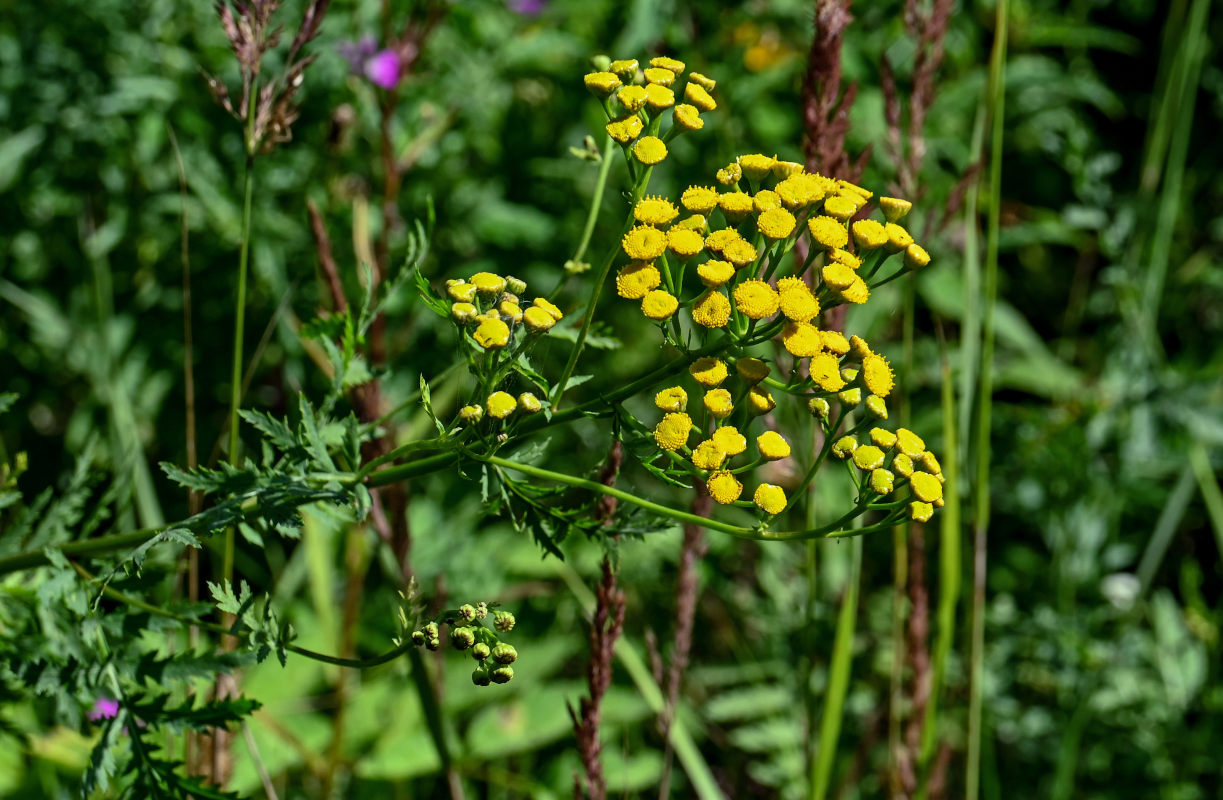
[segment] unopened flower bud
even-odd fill
[[[820,419],[827,420],[830,414],[830,404],[826,399],[819,397],[815,397],[808,400],[808,406],[811,413]]]
[[[475,644],[472,648],[472,657],[478,661],[482,661],[488,658],[491,652],[490,647],[486,644],[481,642]]]
[[[488,612],[488,604],[482,601],[477,603],[475,607],[476,611],[476,619],[483,620],[486,616]]]
[[[490,678],[488,672],[481,668],[472,672],[472,681],[475,686],[488,686],[490,683]]]
[[[491,653],[493,660],[500,664],[506,665],[514,663],[517,659],[518,655],[516,649],[511,645],[504,643],[500,643],[493,648]]]
[[[511,681],[514,676],[514,671],[512,667],[508,666],[501,666],[491,671],[490,675],[492,682],[499,684],[505,684]]]
[[[512,276],[506,276],[506,284],[508,291],[516,295],[520,295],[525,292],[527,285],[525,281],[519,278]]]
[[[459,413],[460,418],[466,423],[473,424],[480,421],[484,414],[484,410],[482,406],[478,405],[469,405],[462,408]]]
[[[458,617],[464,622],[470,622],[476,619],[476,608],[469,604],[464,604],[458,608]]]
[[[426,637],[423,631],[417,630],[412,632],[411,636],[411,640],[413,644],[419,647],[425,645]]]
[[[453,647],[458,650],[465,650],[471,647],[475,642],[475,638],[474,633],[471,628],[465,627],[457,627],[452,630],[451,635],[451,642]]]
[[[497,631],[504,633],[509,632],[514,629],[516,622],[514,615],[510,612],[498,610],[494,612],[494,624]]]

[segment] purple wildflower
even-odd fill
[[[89,720],[95,722],[116,717],[118,714],[120,706],[118,700],[105,697],[98,697],[88,715]]]
[[[338,48],[341,56],[347,60],[353,73],[364,77],[378,87],[389,90],[397,86],[402,76],[402,61],[397,51],[390,48],[379,50],[376,39],[370,35],[366,35],[356,42],[342,42]]]
[[[507,0],[507,5],[510,10],[521,15],[532,16],[537,16],[543,12],[547,4],[547,0]]]

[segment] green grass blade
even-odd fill
[[[855,632],[862,556],[862,537],[854,537],[851,541],[851,569],[837,621],[828,683],[821,722],[818,754],[813,763],[809,797],[813,800],[825,800],[831,778],[844,711],[844,703],[850,679],[853,641]]]

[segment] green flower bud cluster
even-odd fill
[[[469,651],[478,665],[472,675],[473,683],[478,686],[508,683],[514,676],[513,664],[517,661],[518,655],[515,646],[500,640],[498,635],[510,632],[516,624],[515,616],[508,611],[491,610],[487,602],[464,604],[455,609],[444,612],[434,621],[430,621],[410,634],[412,644],[434,650],[440,649],[439,621],[450,626],[450,644],[457,651]]]

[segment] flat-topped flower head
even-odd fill
[[[692,420],[686,413],[676,412],[666,414],[656,427],[654,433],[655,440],[660,449],[671,451],[675,451],[686,445],[692,430]]]
[[[680,227],[673,227],[667,233],[668,248],[676,255],[682,259],[690,258],[700,253],[704,247],[704,237],[700,232]]]
[[[678,299],[664,290],[655,289],[647,293],[642,300],[642,312],[647,318],[658,321],[666,320],[673,315],[678,308]]]
[[[644,298],[648,292],[658,287],[661,283],[661,273],[652,263],[640,260],[631,262],[620,269],[616,279],[617,294],[622,298],[635,300]]]
[[[619,144],[624,145],[636,139],[644,129],[644,124],[637,114],[634,113],[614,120],[605,126],[608,135]]]
[[[765,379],[770,373],[770,368],[767,363],[759,359],[752,357],[744,357],[738,359],[735,364],[736,370],[742,380],[749,385],[753,385]]]
[[[933,452],[927,451],[921,457],[920,462],[923,468],[928,472],[936,476],[941,482],[945,480],[942,473],[941,466],[937,458]]]
[[[888,420],[888,411],[886,401],[881,397],[874,394],[870,394],[866,398],[864,402],[866,408],[872,415],[880,419]]]
[[[917,270],[926,267],[930,262],[930,257],[926,250],[919,245],[915,243],[909,245],[905,250],[903,258],[906,268],[913,270]]]
[[[666,87],[671,86],[674,82],[676,77],[676,73],[668,69],[657,67],[652,67],[644,70],[644,76],[646,81],[651,84],[657,84]]]
[[[850,346],[844,335],[840,331],[826,330],[821,330],[820,335],[823,348],[834,355],[842,356],[849,352]]]
[[[685,66],[684,62],[665,56],[660,56],[651,58],[650,63],[652,67],[666,69],[677,75],[683,72]]]
[[[609,96],[612,92],[621,87],[622,82],[618,76],[611,72],[595,72],[584,75],[584,82],[587,89],[600,98]]]
[[[776,408],[776,402],[772,395],[768,391],[757,386],[752,386],[749,391],[747,396],[749,407],[753,414],[757,416],[765,414]]]
[[[493,273],[485,272],[478,272],[469,279],[470,284],[474,286],[479,294],[487,297],[495,295],[499,295],[506,289],[506,282],[504,278]]]
[[[861,404],[862,400],[862,393],[861,389],[856,387],[840,391],[837,396],[842,405],[848,407],[853,407]]]
[[[503,348],[508,344],[510,336],[509,326],[499,318],[493,318],[483,317],[472,334],[477,343],[486,350]]]
[[[893,222],[888,222],[883,226],[888,237],[888,241],[884,248],[890,253],[896,253],[904,250],[914,243],[912,235],[903,227]]]
[[[523,313],[521,308],[518,303],[506,300],[499,304],[498,309],[503,319],[509,322],[516,323],[521,322],[523,317]]]
[[[707,216],[718,204],[718,192],[711,187],[689,186],[682,194],[680,198],[681,205],[689,211]]]
[[[858,446],[858,441],[851,436],[847,435],[836,440],[832,446],[831,451],[834,456],[843,459],[850,459]]]
[[[853,237],[859,253],[872,251],[883,247],[888,243],[889,237],[884,225],[875,220],[869,219],[855,221],[852,226]]]
[[[791,320],[801,322],[808,322],[819,314],[820,308],[818,301],[807,285],[802,279],[795,277],[786,277],[778,281],[777,288],[780,298],[779,307],[783,315]]]
[[[710,476],[707,485],[711,497],[719,504],[726,505],[734,503],[741,495],[743,488],[742,484],[732,473],[725,471],[719,471]]]
[[[716,81],[708,77],[701,73],[695,72],[691,72],[689,75],[689,80],[697,84],[708,91],[712,92],[716,86]]]
[[[664,233],[651,226],[636,226],[625,235],[622,241],[623,250],[632,259],[643,261],[650,261],[662,255],[666,248],[666,237]]]
[[[767,189],[763,189],[756,192],[753,198],[753,203],[757,213],[762,213],[774,209],[778,209],[782,208],[782,204],[780,196],[775,192]]]
[[[839,392],[846,386],[839,370],[839,363],[836,357],[830,353],[820,352],[810,357],[808,364],[809,374],[811,378],[819,388],[825,392]]]
[[[715,176],[718,183],[728,187],[736,185],[742,177],[742,171],[737,163],[733,163],[717,171]]]
[[[553,317],[555,321],[560,321],[564,315],[560,308],[546,299],[538,296],[533,302],[533,306],[541,309]]]
[[[731,223],[735,224],[754,211],[754,205],[752,196],[743,192],[730,192],[719,195],[718,204],[723,213]]]
[[[459,410],[459,418],[464,422],[470,424],[478,423],[484,417],[484,408],[478,404],[465,406]]]
[[[722,248],[721,253],[725,260],[731,263],[737,268],[741,268],[755,261],[758,254],[754,245],[740,237],[735,239]]]
[[[856,335],[852,335],[849,341],[850,345],[850,355],[852,360],[859,361],[863,361],[868,356],[873,354],[873,351],[866,340]]]
[[[862,304],[866,303],[870,295],[869,288],[863,279],[855,275],[849,286],[837,290],[838,296],[849,303],[858,304]]]
[[[881,398],[886,398],[890,393],[894,385],[894,374],[887,360],[881,356],[872,353],[863,360],[863,381],[868,391]]]
[[[632,149],[634,157],[644,165],[652,166],[662,162],[666,157],[668,152],[665,144],[660,138],[653,136],[644,136],[637,140]]]
[[[719,428],[713,433],[712,438],[727,455],[733,457],[745,452],[747,445],[747,439],[733,426],[724,426]]]
[[[858,377],[858,370],[848,366],[843,366],[840,371],[842,377],[847,383],[851,383]]]
[[[909,504],[911,520],[922,523],[928,522],[932,518],[934,507],[928,503],[918,501],[914,501]]]
[[[712,232],[707,235],[705,241],[705,248],[712,253],[722,253],[726,247],[735,242],[743,240],[740,234],[733,228],[724,228]]]
[[[556,323],[557,319],[543,308],[536,306],[531,306],[522,313],[522,321],[531,332],[538,333],[545,332],[553,327]]]
[[[706,409],[717,419],[725,419],[733,410],[733,400],[729,391],[721,388],[707,390],[703,398],[703,403]]]
[[[789,457],[791,453],[791,446],[781,435],[774,431],[767,431],[757,437],[757,446],[763,458],[770,461],[783,459]]]
[[[801,172],[797,172],[780,181],[774,189],[786,207],[793,209],[804,208],[822,199],[826,193],[817,176]]]
[[[924,440],[915,433],[908,429],[902,427],[897,430],[897,446],[899,451],[911,459],[919,459],[926,450],[926,446]]]
[[[526,392],[519,395],[517,399],[517,403],[518,409],[525,413],[530,414],[537,413],[542,410],[542,402],[532,393]]]
[[[726,364],[717,358],[707,356],[697,360],[690,365],[689,372],[698,383],[708,388],[713,388],[719,386],[726,380],[728,373]]]
[[[476,306],[468,302],[457,302],[452,304],[451,309],[451,317],[461,324],[464,324],[475,319],[478,314],[478,310]]]
[[[643,224],[655,226],[664,226],[670,224],[679,214],[678,209],[667,199],[656,196],[648,196],[638,201],[633,210],[633,216],[636,221]]]
[[[726,454],[713,439],[703,441],[692,451],[692,464],[701,470],[716,470],[721,467],[726,459]]]
[[[720,292],[710,290],[703,294],[693,305],[691,312],[693,321],[704,327],[713,329],[725,327],[729,320],[731,312],[731,305],[729,299]]]
[[[829,261],[844,265],[855,271],[861,267],[862,261],[857,256],[845,249],[837,249],[829,252],[828,257]]]
[[[778,311],[780,299],[776,291],[766,282],[755,279],[744,281],[734,288],[734,294],[735,302],[738,310],[750,319],[759,320],[773,315]]]
[[[909,479],[914,495],[921,502],[932,503],[941,499],[943,495],[943,485],[935,475],[922,471],[914,471]]]
[[[474,301],[477,291],[476,286],[462,281],[458,281],[447,285],[447,293],[453,300],[461,302],[470,303]]]
[[[717,288],[723,286],[732,279],[736,271],[734,265],[726,261],[720,260],[710,260],[698,266],[697,271],[699,277],[703,284],[710,288]]]
[[[489,416],[495,419],[503,419],[507,417],[517,409],[517,401],[513,396],[506,392],[502,391],[497,391],[490,395],[486,401]]]
[[[823,209],[826,214],[843,223],[848,221],[857,213],[859,206],[853,199],[840,195],[836,195],[825,200]]]
[[[745,176],[752,182],[758,182],[771,175],[772,169],[776,161],[775,157],[767,156],[760,154],[739,155],[737,161]]]
[[[608,67],[608,71],[612,72],[625,81],[631,80],[635,77],[639,64],[637,59],[625,59],[621,60],[613,60]]]
[[[768,239],[774,241],[787,238],[794,230],[797,224],[793,215],[788,211],[782,208],[772,208],[762,212],[757,219],[757,230]]]
[[[883,466],[885,459],[885,454],[880,448],[874,445],[864,445],[856,448],[853,455],[853,461],[858,468],[867,471],[878,469]]]
[[[672,89],[657,83],[650,83],[645,87],[646,91],[646,107],[652,112],[656,113],[671,107],[675,105],[675,95]]]
[[[788,161],[777,159],[774,164],[773,169],[773,176],[780,181],[796,175],[801,174],[804,170],[803,164],[799,162]]]
[[[694,106],[701,111],[708,112],[716,110],[717,106],[716,102],[705,88],[693,82],[688,82],[685,87],[685,91],[684,95],[687,102]]]
[[[903,453],[898,453],[894,456],[891,468],[899,475],[905,478],[909,478],[913,474],[915,467],[912,458]]]
[[[894,487],[894,477],[893,473],[886,469],[880,468],[872,470],[869,476],[869,485],[872,491],[881,495],[886,495],[891,493]]]
[[[872,192],[862,187],[840,178],[836,183],[838,190],[843,193],[856,195],[864,201],[868,200],[874,196]]]
[[[842,289],[847,288],[852,285],[857,276],[856,272],[842,264],[836,262],[832,262],[824,266],[821,271],[822,278],[827,285],[835,289]]]
[[[754,504],[767,514],[774,515],[781,513],[785,509],[787,500],[784,491],[780,486],[765,483],[758,486],[754,493],[753,500]]]
[[[622,106],[630,113],[635,113],[641,110],[645,105],[647,97],[646,90],[644,87],[637,85],[629,85],[618,90],[616,97]]]
[[[698,109],[693,105],[684,103],[675,106],[673,114],[674,124],[680,129],[686,131],[694,131],[701,130],[705,124],[704,120],[700,117]]]
[[[808,407],[811,414],[823,420],[827,420],[830,414],[831,408],[830,404],[827,399],[820,397],[813,397],[808,400]]]
[[[677,227],[698,232],[703,234],[708,226],[708,222],[705,216],[698,214],[693,214],[675,224]]]
[[[808,220],[808,226],[813,242],[821,248],[831,251],[843,248],[848,244],[849,236],[848,231],[842,222],[830,216],[824,215],[818,215]]]
[[[898,198],[888,197],[880,197],[878,202],[880,207],[883,212],[885,217],[888,222],[898,222],[906,216],[912,208],[912,204],[910,201]]]
[[[809,358],[819,355],[822,350],[820,332],[815,326],[808,322],[789,321],[782,329],[782,344],[789,353],[797,358]]]
[[[682,387],[676,386],[661,390],[656,394],[654,400],[656,407],[665,412],[677,412],[682,410],[686,407],[687,401],[687,393]]]

